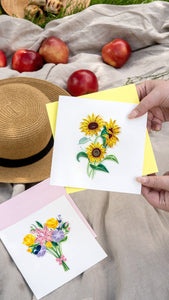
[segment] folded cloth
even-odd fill
[[[169,43],[169,3],[159,1],[148,4],[126,6],[100,5],[94,5],[77,14],[50,22],[43,29],[25,20],[4,15],[0,16],[0,41],[1,49],[8,55],[8,67],[0,69],[0,79],[18,76],[34,77],[52,82],[66,89],[67,81],[70,74],[78,69],[89,69],[95,73],[99,82],[99,91],[131,83],[137,83],[150,78],[169,78],[169,69],[168,65],[169,55],[168,47]],[[169,299],[168,279],[169,269],[169,214],[155,209],[147,203],[145,199],[141,196],[87,190],[70,195],[73,199],[95,231],[98,241],[109,256],[104,260],[44,298],[44,300],[58,300],[62,299],[71,300],[132,300]],[[14,51],[21,48],[31,49],[37,51],[43,39],[52,35],[57,36],[67,43],[70,50],[70,56],[68,64],[62,65],[46,64],[39,71],[33,72],[19,73],[11,69],[10,62]],[[19,299],[30,300],[35,298],[2,244],[0,244],[1,251],[0,260],[0,290],[1,300]],[[120,69],[116,69],[104,63],[101,57],[102,46],[115,38],[123,38],[131,45],[132,55],[125,65]],[[162,132],[154,133],[150,135],[160,174],[165,173],[168,161],[169,137],[169,125],[165,123]],[[20,185],[0,184],[0,201],[2,202],[8,199],[13,195],[23,191],[26,186]]]

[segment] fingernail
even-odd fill
[[[136,180],[140,183],[144,184],[148,182],[148,177],[146,176],[142,177],[137,177]]]
[[[161,126],[159,125],[157,125],[155,129],[157,130],[155,131],[160,131],[161,130]]]
[[[129,119],[136,118],[138,115],[138,111],[137,110],[133,110],[128,116]]]

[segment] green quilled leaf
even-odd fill
[[[115,155],[108,155],[103,159],[106,160],[111,160],[117,162],[115,163],[119,163],[118,160]]]
[[[101,134],[102,138],[104,135],[108,135],[109,136],[108,132],[107,131],[106,126],[103,126],[103,131],[102,129]]]
[[[52,245],[55,247],[59,245],[57,242],[51,241]]]
[[[76,157],[76,159],[80,162],[79,158],[80,160],[80,157],[83,157],[88,158],[87,154],[84,152],[79,152]]]
[[[41,228],[43,228],[42,224],[40,222],[36,221],[36,224]]]
[[[61,242],[63,242],[67,240],[68,239],[67,235],[65,238],[60,241]]]
[[[64,222],[64,224],[62,226],[64,229],[68,227],[69,227],[69,223],[66,222]],[[67,225],[65,224],[67,223]],[[65,227],[65,225],[66,225],[66,226]]]
[[[106,148],[106,139],[103,135],[102,137],[103,143],[103,147]]]
[[[36,254],[34,253],[36,250],[36,248],[32,248],[32,254]]]
[[[90,166],[93,170],[97,170],[109,173],[109,172],[106,167],[102,164],[97,165],[97,166],[90,164]]]
[[[32,244],[34,245],[29,246],[29,248],[35,248],[40,244],[38,243],[36,244]]]
[[[82,137],[79,141],[79,144],[84,144],[88,142],[89,140],[90,142],[90,138],[83,137],[83,139]]]

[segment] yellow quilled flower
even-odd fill
[[[106,140],[105,144],[109,147],[112,148],[114,144],[115,146],[118,140],[119,141],[118,137],[117,136],[120,132],[120,127],[114,123],[116,123],[116,120],[112,121],[112,119],[110,119],[110,122],[105,122],[106,129],[108,133],[108,135],[106,134],[105,136]]]
[[[98,115],[96,117],[93,113],[92,115],[88,115],[88,117],[81,122],[80,128],[81,132],[84,132],[86,136],[87,135],[93,136],[94,135],[98,135],[99,131],[100,132],[104,122],[103,123],[103,119]]]
[[[31,250],[33,249],[29,248],[28,247],[27,252],[31,252],[30,253],[33,251]]]
[[[52,246],[52,244],[49,240],[46,244],[46,248],[47,247],[51,248]]]
[[[34,235],[30,234],[28,234],[24,237],[23,242],[23,244],[27,245],[25,246],[30,246],[34,244],[35,240],[36,239]]]
[[[98,162],[99,162],[104,158],[106,151],[106,150],[103,146],[103,145],[98,142],[96,144],[92,143],[87,147],[87,154],[89,159],[91,163]]]
[[[52,219],[48,219],[46,222],[46,226],[49,228],[55,229],[58,225],[59,224],[58,220],[54,219],[56,218],[51,218]]]

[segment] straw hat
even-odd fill
[[[46,104],[53,101],[57,101],[59,95],[70,95],[65,90],[53,84],[46,81],[32,78],[16,77],[18,78],[12,78],[0,80],[0,182],[17,183],[25,183],[38,182],[47,178],[50,176],[50,172],[53,146],[53,138],[47,113]]]
[[[25,6],[29,3],[29,0],[1,0],[1,4],[3,8],[8,15],[20,18],[24,18],[24,10]],[[81,10],[82,8],[84,9],[88,7],[90,3],[91,0],[84,0],[83,2],[80,0],[62,0],[63,6],[65,8],[67,8],[65,14],[71,14],[75,9],[79,7]]]

